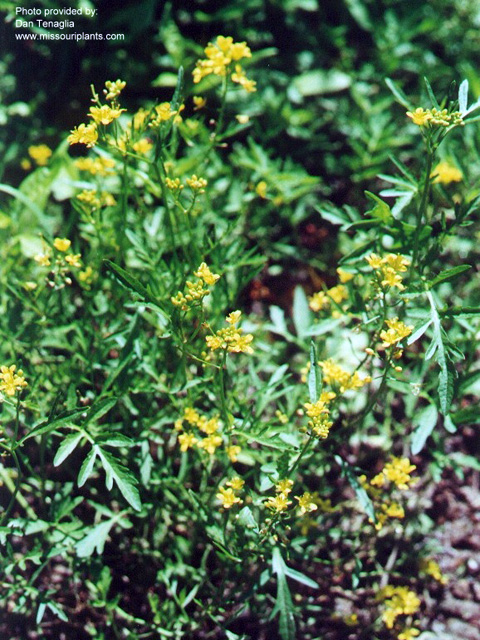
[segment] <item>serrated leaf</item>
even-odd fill
[[[428,438],[431,434],[437,423],[438,419],[438,411],[435,405],[430,404],[415,415],[413,423],[416,427],[412,435],[411,444],[411,451],[412,455],[417,455],[423,448]]]
[[[301,338],[306,336],[311,324],[312,315],[309,306],[308,300],[304,290],[301,286],[296,286],[294,291],[293,308],[293,320],[297,335]]]
[[[138,489],[136,488],[137,480],[129,470],[119,462],[117,458],[110,453],[98,447],[98,455],[100,458],[106,474],[106,487],[111,490],[114,480],[125,499],[135,510],[140,511],[142,506]]]
[[[115,397],[111,397],[109,398],[105,398],[93,404],[88,412],[86,420],[87,423],[100,420],[103,416],[115,406],[119,399]]]
[[[75,449],[82,438],[83,434],[78,432],[70,434],[64,438],[58,449],[54,458],[53,465],[56,467],[60,465]]]
[[[92,473],[96,457],[98,452],[98,449],[95,444],[84,460],[81,466],[77,479],[77,483],[79,487],[83,486],[88,478]]]
[[[471,269],[471,265],[458,265],[458,266],[445,270],[441,272],[432,280],[428,282],[428,286],[430,289],[440,283],[449,280],[458,276],[462,273],[470,269]]]
[[[424,323],[410,335],[406,342],[407,346],[412,344],[420,338],[426,331],[433,321],[431,319]]]
[[[99,445],[103,446],[107,445],[113,447],[132,447],[135,443],[133,439],[122,434],[118,433],[103,433],[96,441]]]
[[[383,201],[380,197],[373,193],[369,191],[364,191],[365,195],[371,200],[375,202],[375,206],[367,212],[379,220],[383,223],[388,223],[392,218],[391,210],[388,204]]]
[[[93,553],[95,549],[100,556],[103,552],[105,543],[112,528],[115,523],[116,518],[112,518],[95,526],[94,526],[86,536],[75,544],[77,556],[81,558],[90,557]]]
[[[85,414],[85,410],[74,410],[61,414],[61,415],[43,422],[37,425],[19,441],[19,446],[32,437],[33,437],[45,434],[75,423],[78,418],[82,418]]]

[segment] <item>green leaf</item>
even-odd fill
[[[285,565],[285,575],[298,582],[312,588],[316,589],[320,588],[318,584],[314,580],[295,570]]]
[[[60,445],[55,455],[53,463],[55,467],[59,466],[74,450],[84,435],[80,432],[76,432],[66,436]]]
[[[286,565],[282,557],[279,549],[275,547],[273,551],[272,560],[272,568],[277,577],[277,593],[275,606],[272,612],[272,617],[279,613],[279,633],[282,640],[295,640],[295,625],[293,604],[286,578]]]
[[[294,291],[293,308],[293,320],[297,334],[301,338],[305,337],[307,334],[311,324],[312,315],[309,306],[308,300],[304,290],[301,286],[296,286]]]
[[[376,203],[374,207],[366,213],[370,214],[375,218],[386,224],[391,221],[393,217],[389,205],[383,201],[380,197],[373,193],[368,191],[364,191],[365,195]]]
[[[439,110],[441,109],[441,108],[435,96],[431,86],[427,78],[425,77],[424,76],[424,80],[427,90],[427,92],[432,103],[433,107],[434,107]]]
[[[392,93],[397,101],[404,107],[410,111],[411,111],[415,108],[410,102],[406,95],[390,78],[386,78],[385,83]]]
[[[139,493],[136,485],[137,481],[131,472],[119,462],[117,458],[110,453],[98,447],[98,454],[100,458],[106,474],[106,486],[111,491],[114,480],[125,499],[135,510],[140,511],[142,507]]]
[[[242,508],[238,514],[237,519],[238,524],[241,526],[254,531],[257,532],[259,531],[257,522],[255,519],[251,510],[248,506]]]
[[[125,270],[109,260],[104,261],[109,270],[114,274],[124,287],[140,295],[142,299],[154,305],[167,317],[156,297],[151,294],[137,278]]]
[[[412,434],[411,445],[411,451],[412,455],[418,454],[423,448],[428,438],[431,434],[437,423],[438,419],[438,411],[435,405],[430,404],[414,416],[413,423],[416,428]]]
[[[57,417],[43,422],[35,426],[30,432],[20,439],[18,444],[20,445],[30,438],[51,432],[66,426],[70,426],[76,422],[78,418],[83,418],[85,415],[85,409],[80,410],[75,410],[66,412]]]
[[[114,397],[105,398],[92,405],[89,410],[86,419],[86,423],[94,422],[99,420],[106,414],[117,404],[118,398]]]
[[[353,469],[347,461],[336,455],[335,458],[336,462],[341,466],[342,473],[347,479],[350,485],[353,489],[361,506],[370,519],[374,522],[377,522],[373,505],[365,489],[361,486]]]
[[[122,447],[132,447],[135,443],[133,439],[122,434],[113,432],[108,432],[103,434],[95,440],[100,446]]]
[[[471,269],[471,265],[458,265],[458,266],[445,270],[441,272],[432,280],[428,282],[428,288],[430,289],[441,282],[449,280],[456,277],[467,270]]]
[[[91,475],[98,452],[98,448],[95,444],[84,460],[80,469],[77,480],[77,483],[79,487],[83,486],[90,475]]]
[[[458,109],[461,114],[466,113],[467,109],[468,97],[468,93],[469,85],[468,80],[465,79],[460,85],[458,95],[458,102],[459,104]]]
[[[90,557],[93,553],[95,549],[100,556],[103,552],[105,543],[111,530],[118,517],[114,517],[93,527],[86,536],[75,544],[76,551],[78,557],[83,558]]]

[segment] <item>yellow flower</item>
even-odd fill
[[[266,182],[262,180],[256,185],[255,190],[258,196],[262,198],[262,199],[266,199],[267,195],[267,184]]]
[[[53,244],[54,247],[59,251],[63,252],[67,251],[70,247],[72,242],[68,239],[64,238],[55,238]]]
[[[287,499],[289,498],[284,493],[280,493],[274,497],[268,498],[265,502],[265,506],[270,509],[279,513],[287,510],[289,505],[293,503]]]
[[[381,257],[374,253],[371,254],[365,258],[368,263],[372,268],[376,270],[380,268],[381,267],[383,263],[383,259]]]
[[[313,294],[309,299],[309,306],[313,311],[317,312],[329,306],[330,300],[326,293],[322,291]]]
[[[238,491],[242,489],[245,483],[243,479],[237,476],[226,482],[226,485],[231,487],[234,490]]]
[[[234,82],[239,84],[248,92],[256,92],[256,82],[250,79],[248,79],[241,65],[237,64],[235,66],[235,71],[231,77]]]
[[[248,123],[250,119],[249,115],[245,114],[237,114],[235,117],[239,124],[246,124]]]
[[[220,275],[212,273],[206,263],[202,262],[196,271],[194,271],[194,275],[198,278],[202,279],[207,285],[213,285],[220,279]]]
[[[431,174],[434,183],[448,184],[452,182],[459,182],[463,179],[463,175],[461,171],[456,167],[446,161],[442,161],[434,168]]]
[[[382,281],[382,286],[397,287],[399,290],[403,290],[405,288],[402,282],[402,278],[393,268],[387,267],[383,267],[382,271],[384,279]]]
[[[383,330],[380,334],[380,338],[384,341],[383,344],[384,348],[394,345],[412,333],[413,327],[406,325],[396,317],[385,321],[388,327],[388,330]]]
[[[408,111],[406,114],[408,117],[412,119],[413,123],[419,126],[425,125],[432,117],[430,112],[419,107],[413,112]]]
[[[82,171],[87,171],[93,175],[97,175],[104,176],[113,174],[113,172],[108,170],[115,166],[115,162],[113,159],[100,156],[94,159],[89,157],[79,158],[75,161],[75,166]]]
[[[193,447],[198,441],[196,437],[191,433],[182,433],[178,436],[178,440],[180,444],[180,450],[185,453],[188,449]]]
[[[204,187],[206,187],[208,183],[206,179],[202,178],[198,178],[194,173],[191,177],[186,180],[187,185],[192,189],[199,192],[200,193],[204,193]]]
[[[317,504],[313,501],[313,497],[311,493],[306,492],[301,496],[296,496],[295,499],[298,500],[300,513],[304,515],[309,512],[317,510],[318,508]]]
[[[42,266],[49,266],[51,265],[50,258],[50,253],[47,249],[44,253],[34,256],[34,260]]]
[[[198,96],[193,96],[194,110],[194,111],[199,110],[205,107],[207,103],[207,101],[204,97]]]
[[[65,262],[67,262],[71,267],[80,268],[82,265],[80,260],[81,258],[81,254],[69,254],[65,256]]]
[[[52,155],[52,151],[45,143],[40,145],[33,145],[28,148],[28,153],[38,166],[45,166],[48,160]]]
[[[390,462],[385,465],[384,469],[371,480],[371,485],[376,486],[384,486],[387,481],[389,481],[397,486],[401,490],[407,490],[412,483],[416,480],[410,477],[411,472],[415,470],[416,466],[411,464],[408,458],[392,457]]]
[[[198,83],[205,77],[211,74],[219,76],[225,76],[231,64],[243,58],[247,58],[251,57],[251,53],[250,49],[245,42],[234,43],[232,37],[218,36],[214,43],[209,43],[204,50],[207,59],[198,60],[195,68],[193,72],[193,77],[194,83]],[[246,79],[242,81],[247,85],[246,90],[252,90],[250,82]],[[239,82],[238,79],[233,81]]]
[[[235,463],[238,459],[238,455],[239,455],[241,451],[241,447],[237,445],[231,445],[227,447],[226,448],[226,452],[231,462]]]
[[[222,507],[226,509],[230,508],[236,504],[242,503],[242,500],[237,496],[235,494],[232,488],[225,489],[224,487],[219,487],[219,490],[215,497],[222,503]]]
[[[410,590],[406,587],[394,587],[389,585],[379,591],[377,595],[377,600],[383,600],[386,608],[381,617],[388,629],[392,629],[398,616],[403,615],[412,615],[416,613],[420,607],[420,600],[415,592]]]
[[[27,384],[22,370],[20,368],[16,373],[16,365],[11,365],[10,367],[4,366],[0,366],[0,391],[5,393],[9,396],[14,396],[17,391],[21,391]]]
[[[351,273],[344,270],[344,269],[340,267],[336,270],[341,283],[343,284],[353,279],[355,275]]]
[[[206,450],[210,455],[214,455],[216,449],[223,443],[221,436],[215,435],[210,435],[205,438],[199,441],[197,446]]]
[[[443,575],[439,566],[437,562],[430,558],[428,559],[422,559],[420,562],[420,570],[427,575],[431,576],[435,580],[444,586],[448,583],[448,579]]]
[[[286,496],[291,492],[293,485],[294,484],[292,480],[287,478],[284,478],[276,483],[275,487],[275,491]]]
[[[73,129],[67,139],[70,145],[77,144],[77,143],[84,144],[88,147],[93,147],[96,143],[98,139],[98,133],[97,128],[95,123],[91,123],[87,125],[82,123],[77,127]]]
[[[169,189],[173,191],[181,190],[185,187],[181,183],[179,178],[171,179],[167,177],[166,177],[165,181],[166,185]]]
[[[234,311],[227,316],[226,321],[230,326],[217,331],[215,335],[206,337],[207,346],[213,351],[219,349],[223,349],[234,353],[242,352],[250,354],[254,352],[251,346],[253,339],[253,335],[249,334],[242,335],[242,329],[236,326],[241,317],[241,311]]]
[[[88,115],[93,119],[96,124],[109,125],[114,119],[118,118],[125,109],[121,109],[113,108],[107,105],[103,105],[99,107],[91,107]]]
[[[156,116],[152,121],[152,126],[158,126],[162,122],[167,121],[174,116],[177,112],[171,109],[171,105],[168,101],[156,106],[155,109]]]
[[[153,144],[146,138],[142,138],[142,139],[133,144],[133,148],[136,153],[143,155],[147,154],[153,147]]]
[[[127,83],[118,79],[115,81],[106,81],[105,84],[106,90],[103,90],[107,100],[112,100],[118,97],[118,96],[125,87]]]

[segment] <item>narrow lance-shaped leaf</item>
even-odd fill
[[[272,559],[272,568],[277,578],[277,594],[275,606],[272,612],[272,617],[279,613],[279,633],[282,640],[295,640],[295,625],[293,604],[286,578],[286,566],[284,561],[278,548],[274,548]]]
[[[98,454],[100,458],[106,474],[106,484],[109,491],[112,487],[114,481],[127,502],[137,511],[141,511],[141,504],[139,492],[136,485],[137,481],[131,472],[119,462],[117,458],[110,453],[98,447]]]

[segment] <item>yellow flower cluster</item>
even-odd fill
[[[52,151],[45,143],[40,145],[33,145],[28,147],[28,152],[29,156],[33,159],[37,166],[43,166],[47,165],[48,160],[52,155]]]
[[[287,478],[286,478],[279,481],[275,486],[276,496],[268,498],[265,502],[265,506],[269,509],[277,513],[285,512],[292,503],[288,498],[288,497],[292,490],[293,485],[293,481]]]
[[[446,161],[442,161],[436,165],[431,174],[434,183],[449,184],[453,182],[459,182],[463,179],[463,175],[461,171],[455,166]]]
[[[318,510],[318,506],[314,500],[314,496],[308,492],[306,492],[300,496],[294,496],[298,503],[299,510],[302,516],[310,512]]]
[[[389,329],[381,331],[380,337],[383,341],[383,347],[386,348],[396,344],[412,333],[413,327],[414,326],[406,325],[396,317],[385,321]]]
[[[443,575],[439,566],[437,562],[430,558],[420,560],[420,571],[425,574],[431,577],[442,585],[445,585],[449,582],[445,575]]]
[[[366,257],[366,260],[371,267],[380,275],[382,287],[396,287],[400,290],[404,290],[404,287],[400,273],[405,272],[410,264],[409,260],[399,254],[388,254],[383,257],[373,253]]]
[[[126,111],[125,109],[113,108],[108,105],[102,105],[99,107],[92,106],[89,111],[88,116],[92,118],[96,124],[108,125],[120,116],[122,112]]]
[[[168,188],[172,191],[180,191],[184,189],[184,185],[182,184],[181,183],[179,178],[172,179],[168,177],[165,178],[165,183]]]
[[[324,361],[320,361],[319,364],[323,371],[323,379],[324,383],[334,386],[338,386],[340,393],[353,389],[358,389],[371,382],[371,376],[360,377],[359,373],[356,371],[351,375],[331,359]]]
[[[397,587],[388,585],[378,592],[377,597],[377,601],[384,601],[385,609],[382,615],[382,619],[387,627],[387,628],[392,629],[398,617],[402,615],[413,615],[420,609],[420,600],[415,592],[403,586]]]
[[[79,170],[88,172],[94,175],[98,175],[103,177],[108,175],[112,175],[114,172],[110,171],[115,165],[115,160],[101,156],[98,157],[94,158],[89,157],[79,158],[75,161],[75,165]]]
[[[81,267],[81,254],[68,254],[61,257],[57,255],[57,264],[64,262],[70,266],[77,268]],[[52,252],[50,247],[45,245],[43,253],[34,256],[34,260],[41,266],[47,267],[51,265]],[[53,242],[53,247],[61,254],[66,253],[71,246],[71,241],[66,238],[62,238],[56,237]]]
[[[332,300],[336,305],[340,305],[344,301],[348,299],[348,292],[346,287],[342,284],[330,288],[325,291],[316,292],[316,293],[309,297],[309,305],[312,310],[317,312],[327,308],[331,305]]]
[[[210,293],[210,290],[205,286],[212,286],[217,282],[220,277],[220,275],[213,273],[205,262],[202,262],[194,274],[198,279],[196,283],[189,281],[186,282],[186,287],[187,291],[185,294],[179,291],[176,296],[171,296],[171,301],[175,306],[180,307],[183,311],[187,311],[193,303],[201,303],[204,297]]]
[[[15,395],[16,392],[20,392],[27,384],[22,370],[20,369],[16,372],[16,365],[12,365],[8,367],[4,365],[0,367],[0,391],[11,397]]]
[[[251,346],[253,339],[253,334],[247,334],[243,335],[241,327],[236,327],[241,319],[241,311],[238,310],[231,313],[226,317],[226,321],[230,326],[218,330],[214,335],[206,337],[207,346],[213,351],[220,349],[230,352],[242,352],[250,354],[254,352]]]
[[[172,109],[170,102],[165,102],[158,105],[154,108],[154,115],[149,124],[150,127],[158,127],[164,122],[169,120],[178,114],[178,111]]]
[[[95,123],[85,124],[83,123],[73,129],[67,139],[70,145],[77,144],[85,144],[89,148],[94,147],[98,139],[98,131]]]
[[[251,51],[245,42],[234,43],[232,37],[218,36],[215,42],[208,45],[204,50],[206,58],[197,61],[193,74],[194,83],[199,83],[202,79],[211,74],[223,77],[231,71],[231,77],[233,81],[241,85],[246,91],[251,92],[256,91],[256,83],[246,77],[244,70],[240,64],[234,64],[234,69],[232,70],[233,63],[237,63],[241,59],[251,57]]]
[[[416,480],[409,475],[416,469],[415,465],[411,464],[409,458],[392,457],[390,462],[385,465],[384,469],[371,480],[371,485],[375,486],[382,487],[388,482],[393,483],[399,490],[407,490]]]
[[[336,397],[336,393],[324,391],[320,394],[320,398],[314,403],[305,403],[306,414],[310,419],[308,425],[314,434],[320,438],[325,439],[328,437],[329,431],[333,423],[330,419],[330,409],[327,404]]]
[[[198,178],[194,173],[190,178],[186,180],[187,185],[193,190],[199,193],[205,193],[204,189],[208,184],[207,180],[203,178]]]
[[[132,146],[133,150],[138,154],[142,155],[146,155],[153,147],[153,145],[151,141],[147,138],[143,138],[135,142]]]
[[[409,111],[405,113],[416,125],[421,126],[432,125],[448,127],[453,125],[458,126],[464,126],[463,115],[459,112],[450,112],[446,109],[441,110],[434,108],[425,110],[421,106],[412,112]]]
[[[223,443],[223,439],[219,432],[221,428],[221,423],[217,416],[209,418],[201,414],[194,407],[186,407],[182,417],[176,420],[174,426],[176,431],[179,432],[178,439],[181,451],[185,452],[189,449],[195,447],[205,450],[210,455],[214,455],[216,451]],[[230,445],[225,448],[227,455],[232,462],[236,462],[238,454],[242,451],[238,445]],[[183,426],[186,421],[187,429]]]
[[[219,490],[215,497],[221,502],[224,509],[228,509],[237,504],[241,504],[243,501],[236,495],[235,491],[241,491],[244,485],[244,480],[237,476],[226,482],[226,486],[229,488],[219,487]]]
[[[118,79],[115,81],[105,81],[105,89],[102,91],[105,95],[107,100],[113,100],[117,98],[125,87],[127,82]]]
[[[97,190],[85,190],[76,196],[76,198],[86,205],[92,209],[98,209],[102,207],[110,206],[114,206],[116,204],[116,200],[112,194],[105,192],[98,193]]]

